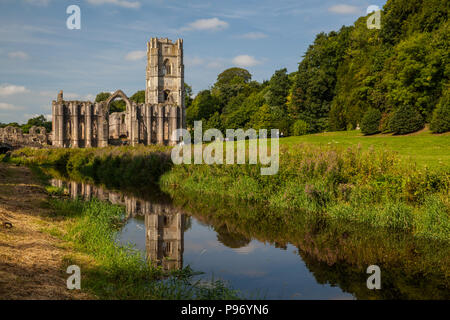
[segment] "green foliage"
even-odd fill
[[[371,108],[366,111],[366,112],[363,117],[361,123],[361,132],[365,134],[365,135],[369,135],[374,134],[379,132],[379,128],[381,119],[381,113],[380,111],[376,109]]]
[[[185,95],[185,106],[187,110],[191,105],[193,100],[192,97],[192,87],[186,83],[184,83]]]
[[[29,130],[32,126],[43,127],[45,128],[47,132],[51,132],[52,128],[52,123],[51,121],[47,121],[44,115],[40,115],[35,117],[28,120],[26,124],[21,125],[16,122],[8,123],[9,124],[4,123],[0,123],[0,128],[3,128],[7,126],[10,126],[22,129],[23,133],[29,133]]]
[[[130,101],[131,100],[139,104],[144,103],[145,103],[145,90],[139,90],[130,97]]]
[[[122,112],[126,110],[126,103],[122,99],[118,99],[116,100],[111,102],[109,112],[110,114],[116,112]],[[111,95],[111,93],[107,92],[99,92],[96,97],[95,102],[99,102],[106,101]],[[134,98],[139,99],[140,95],[139,91],[135,93],[136,97]]]
[[[443,95],[439,101],[433,113],[432,122],[431,120],[430,127],[431,131],[435,133],[441,133],[450,131],[450,87],[447,87]]]
[[[390,120],[389,125],[390,130],[396,134],[405,134],[417,131],[424,127],[424,120],[418,111],[409,105],[401,105],[395,112]]]
[[[199,92],[193,101],[191,105],[186,111],[186,118],[188,126],[193,126],[195,120],[207,120],[212,115],[220,109],[218,98],[212,95],[210,90],[204,90]]]
[[[307,134],[308,130],[308,125],[305,121],[301,120],[297,120],[293,125],[292,128],[291,133],[292,131],[292,135],[297,136],[303,135]]]
[[[286,68],[279,70],[275,71],[274,75],[271,78],[269,82],[269,87],[267,95],[267,103],[271,106],[278,106],[283,107],[285,106],[287,97],[289,93],[290,85],[290,81],[289,76]]]
[[[111,95],[111,93],[107,92],[101,92],[96,95],[96,97],[95,102],[99,102],[106,101]]]

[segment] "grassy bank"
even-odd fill
[[[319,283],[337,286],[359,299],[450,299],[450,249],[448,242],[417,238],[409,233],[381,228],[375,228],[362,224],[327,219],[318,215],[299,214],[298,210],[269,209],[260,206],[214,198],[205,199],[200,195],[175,192],[173,196],[175,205],[183,208],[186,213],[191,214],[198,220],[212,227],[225,245],[235,248],[246,246],[254,239],[282,248],[287,248],[289,244],[295,245],[298,254]],[[382,286],[390,290],[368,290],[366,286],[366,267],[375,263],[383,270]]]
[[[298,144],[288,147],[281,147],[279,172],[272,176],[261,176],[259,166],[251,165],[183,165],[175,166],[161,177],[160,183],[164,191],[175,194],[179,190],[186,194],[201,194],[207,197],[213,196],[256,203],[261,203],[273,208],[302,209],[311,215],[319,215],[329,219],[362,223],[376,227],[383,227],[410,232],[421,237],[450,240],[450,203],[449,199],[450,171],[443,169],[431,169],[419,167],[412,163],[407,164],[392,152],[370,148],[364,150],[358,147],[343,148],[331,145]]]
[[[151,183],[159,184],[163,191],[173,194],[180,191],[186,194],[199,194],[205,197],[218,197],[261,204],[272,208],[293,209],[303,209],[307,214],[322,216],[328,219],[361,223],[371,226],[402,230],[420,237],[450,241],[450,171],[446,163],[430,168],[405,159],[409,157],[389,150],[380,143],[373,147],[367,147],[373,137],[355,136],[356,132],[337,133],[281,139],[279,173],[271,176],[261,176],[260,165],[172,165],[168,148],[155,146],[115,147],[99,149],[64,149],[42,150],[23,149],[13,153],[9,161],[25,164],[58,166],[77,178],[92,180],[117,188],[130,187],[144,187]],[[416,147],[418,154],[423,146],[436,144],[434,140],[444,136],[434,136],[426,143],[416,143],[412,139],[406,144],[411,148]],[[388,144],[411,138],[390,136],[380,140]],[[325,143],[329,139],[342,139],[347,136],[345,143]],[[361,139],[367,139],[364,146],[354,144]],[[441,150],[439,157],[447,157],[448,150]],[[439,140],[442,146],[447,140]],[[309,143],[300,143],[304,138]],[[429,138],[419,136],[420,140]]]

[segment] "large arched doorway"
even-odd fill
[[[106,106],[105,115],[108,120],[107,130],[108,144],[115,145],[125,145],[132,144],[133,138],[132,113],[132,106],[131,102],[122,90],[116,90],[106,101]],[[111,110],[111,104],[117,99],[121,99],[125,104],[125,111],[117,110]]]

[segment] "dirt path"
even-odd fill
[[[61,240],[41,230],[52,227],[52,221],[44,216],[50,212],[45,205],[47,198],[45,190],[32,175],[31,171],[27,168],[0,163],[0,299],[87,299],[88,295],[77,290],[68,290],[66,286],[66,280],[69,275],[64,272],[63,259],[70,251]],[[3,225],[5,221],[11,222],[12,227]]]

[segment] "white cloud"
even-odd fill
[[[16,106],[12,104],[1,102],[0,103],[0,110],[14,110],[23,109],[20,107]]]
[[[135,1],[117,0],[87,0],[88,3],[95,5],[111,4],[119,6],[126,8],[131,8],[135,9],[140,8],[141,4],[139,1]]]
[[[328,11],[338,14],[354,14],[361,13],[361,12],[360,8],[355,6],[343,4],[337,4],[339,5],[335,5],[328,8]]]
[[[24,86],[20,86],[12,85],[5,84],[0,86],[0,96],[7,96],[21,93],[28,92],[28,88],[27,90]]]
[[[50,0],[25,0],[25,2],[30,4],[32,5],[43,6],[47,6],[50,2]]]
[[[29,58],[29,55],[26,53],[22,51],[13,51],[15,52],[10,52],[8,53],[8,57],[14,59],[20,59],[25,60]]]
[[[211,18],[209,19],[200,19],[188,24],[186,27],[181,28],[181,31],[202,30],[215,31],[223,30],[227,28],[228,28],[229,24],[226,22],[217,18]]]
[[[137,50],[139,51],[132,51],[128,53],[125,57],[125,60],[130,61],[134,61],[143,59],[146,56],[146,52],[145,51],[141,51]]]
[[[380,10],[379,6],[375,5],[370,5],[366,10],[366,14],[369,14],[375,11],[379,11]]]
[[[250,32],[239,36],[239,38],[255,40],[256,39],[260,39],[267,38],[267,35],[261,32]]]
[[[256,59],[252,56],[246,55],[239,55],[232,59],[233,64],[237,65],[241,67],[251,67],[260,64],[261,62]]]

